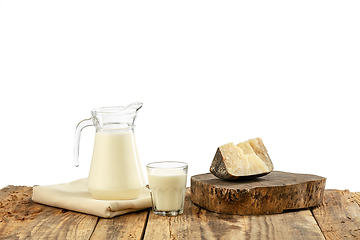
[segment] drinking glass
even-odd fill
[[[156,215],[167,216],[176,216],[183,213],[184,208],[185,194],[188,167],[187,163],[182,162],[170,161],[163,161],[161,162],[156,162],[150,163],[146,165],[148,177],[149,185],[151,193],[152,203],[152,210]]]

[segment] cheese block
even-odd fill
[[[261,138],[257,138],[242,142],[236,145],[232,142],[223,145],[218,148],[210,168],[210,172],[217,177],[221,179],[228,180],[233,180],[241,178],[252,177],[256,177],[265,175],[269,173],[273,170],[273,165],[271,160]]]

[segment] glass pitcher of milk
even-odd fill
[[[145,181],[140,163],[134,134],[135,122],[138,110],[144,105],[140,102],[136,102],[127,106],[95,108],[91,111],[92,117],[81,121],[76,127],[74,151],[75,165],[79,166],[79,147],[80,135],[83,128],[89,126],[95,126],[96,130],[92,159],[88,180],[88,189],[94,198],[104,200],[119,200],[136,199],[145,188]]]

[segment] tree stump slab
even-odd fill
[[[191,177],[191,198],[192,202],[212,212],[241,215],[255,215],[281,213],[285,210],[302,209],[316,206],[321,203],[324,197],[326,178],[314,175],[306,174],[300,174],[278,171],[274,171],[265,176],[252,179],[248,179],[235,181],[227,181],[219,179],[210,173],[197,175]]]

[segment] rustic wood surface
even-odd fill
[[[228,181],[217,178],[212,173],[196,175],[191,177],[191,200],[196,204],[210,211],[221,213],[245,215],[251,215],[281,213],[285,210],[306,208],[318,205],[322,200],[324,195],[326,178],[314,175],[306,174],[298,174],[278,171],[274,171],[265,176],[252,179],[237,181]]]
[[[348,191],[334,190],[326,190],[324,201],[317,207],[291,211],[286,211],[280,214],[242,216],[238,215],[220,214],[208,211],[192,203],[190,199],[190,189],[187,189],[184,214],[176,217],[162,217],[154,215],[149,209],[108,219],[98,218],[98,217],[43,205],[31,201],[32,187],[10,186],[0,190],[0,239],[257,239],[304,239],[308,240],[315,239],[360,239],[360,193],[352,193]]]
[[[220,214],[208,211],[192,203],[188,192],[186,197],[184,214],[174,218],[166,218],[150,214],[145,235],[145,239],[234,239],[302,239],[306,240],[317,239],[325,239],[310,210],[306,210],[281,214],[267,215],[259,215],[245,216],[225,214]]]
[[[24,239],[28,238],[35,239],[89,239],[97,223],[97,217],[89,215],[51,207],[35,203],[31,200],[32,192],[32,187],[6,187],[1,190],[0,195],[0,240],[8,236],[12,239]]]
[[[360,193],[352,194],[348,191],[329,191],[325,196],[324,202],[322,206],[317,208],[313,209],[313,214],[316,220],[321,227],[322,230],[327,239],[360,239],[360,211],[359,207],[360,201]]]
[[[149,210],[144,210],[135,214],[127,214],[115,217],[110,219],[104,218],[100,218],[96,227],[90,239],[122,239],[126,238],[137,239],[142,239],[144,233],[145,225],[147,221]]]

